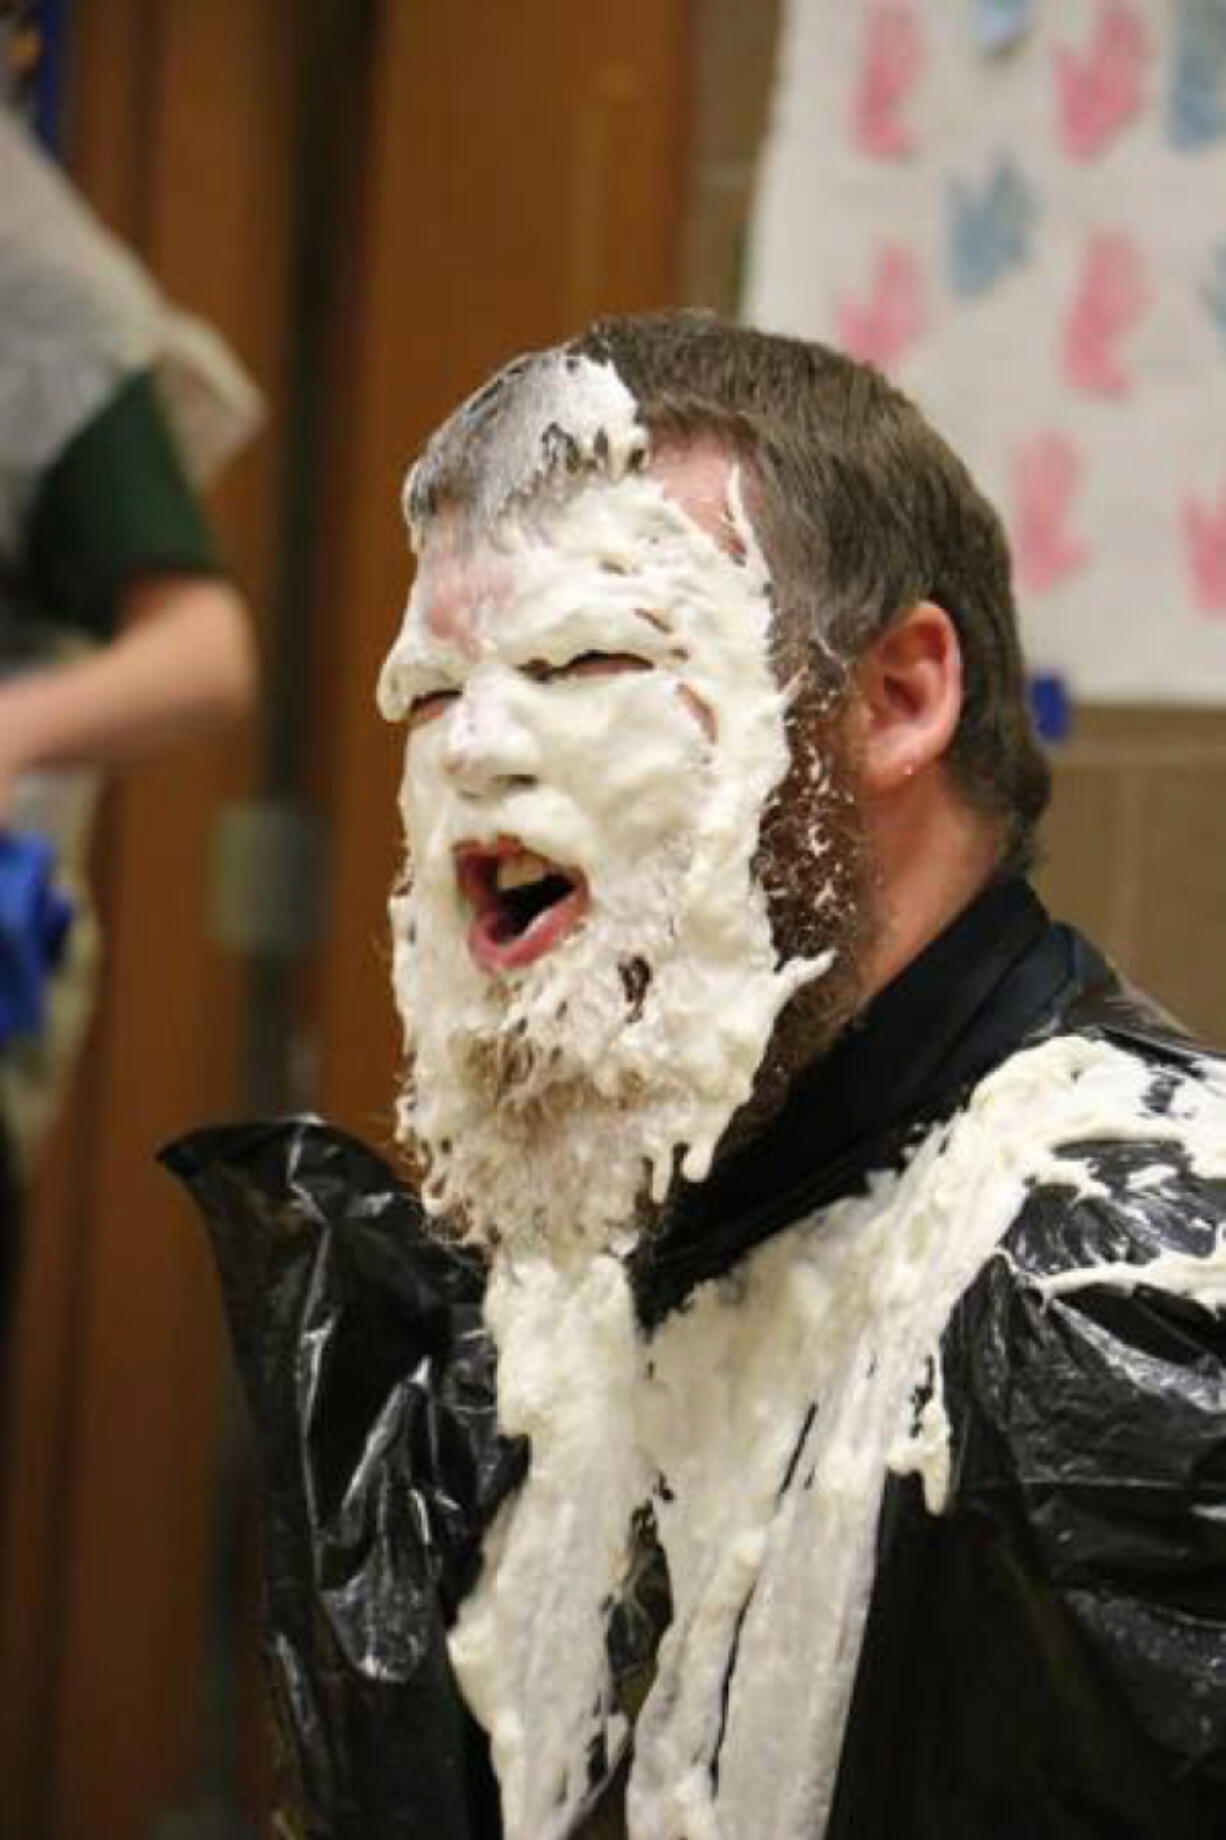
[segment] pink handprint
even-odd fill
[[[844,349],[852,356],[885,369],[911,345],[923,329],[922,285],[918,265],[912,253],[902,246],[888,241],[879,248],[870,289],[862,301],[851,298],[840,299],[835,313],[837,336]]]
[[[1142,108],[1145,66],[1150,54],[1150,42],[1143,20],[1129,0],[1100,0],[1095,32],[1082,55],[1062,44],[1055,49],[1055,71],[1058,91],[1061,141],[1068,156],[1085,161],[1103,149]]]
[[[860,150],[873,158],[895,159],[904,157],[913,150],[913,138],[898,112],[917,82],[924,55],[919,25],[906,0],[875,0],[868,13],[863,55],[854,106],[854,139]]]
[[[1226,616],[1226,485],[1219,492],[1216,504],[1203,502],[1190,493],[1186,498],[1181,510],[1194,598],[1199,608],[1210,616]]]
[[[1024,590],[1043,594],[1085,564],[1088,551],[1068,525],[1081,471],[1081,462],[1070,440],[1057,432],[1049,431],[1016,449],[1012,465],[1013,501],[1013,536],[1018,583]]]
[[[1123,233],[1103,232],[1093,236],[1086,251],[1076,297],[1064,329],[1063,364],[1066,379],[1076,387],[1095,394],[1119,396],[1127,392],[1130,383],[1118,347],[1142,316],[1151,299],[1143,262],[1135,243]]]

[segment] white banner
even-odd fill
[[[1031,668],[1061,674],[1079,700],[1226,702],[1226,0],[786,0],[774,110],[750,244],[744,317],[765,327],[828,340],[879,364],[911,394],[967,461],[1009,528]]]

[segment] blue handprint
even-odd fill
[[[1216,324],[1224,356],[1226,356],[1226,241],[1215,246],[1213,271],[1208,279],[1201,285],[1201,295]]]
[[[1033,25],[1034,0],[975,0],[973,15],[973,31],[978,50],[984,55],[994,55],[1013,49],[1025,36]]]
[[[1177,0],[1177,14],[1167,102],[1167,135],[1172,146],[1180,152],[1195,152],[1226,135],[1226,0]]]
[[[1039,209],[1033,189],[1008,155],[1000,157],[985,185],[977,192],[972,184],[955,177],[947,188],[950,272],[954,290],[965,298],[983,294],[1012,269],[1026,262]]]

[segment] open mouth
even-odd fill
[[[458,887],[474,912],[468,935],[469,950],[477,964],[487,970],[508,971],[527,965],[557,945],[579,923],[588,906],[587,882],[581,873],[543,858],[512,837],[500,837],[490,844],[459,844],[454,851]]]

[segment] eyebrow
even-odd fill
[[[637,607],[632,610],[635,616],[650,625],[657,631],[666,636],[673,636],[675,629],[671,621],[664,615],[656,611]]]

